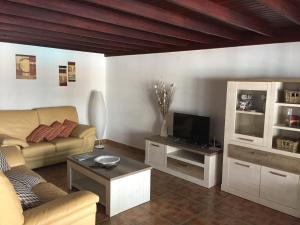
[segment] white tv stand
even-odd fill
[[[145,163],[152,166],[154,168],[170,174],[208,188],[212,187],[221,182],[222,158],[222,149],[214,148],[202,148],[187,144],[178,143],[174,142],[173,138],[169,137],[152,136],[146,139],[146,152]]]

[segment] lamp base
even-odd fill
[[[98,144],[99,145],[95,145],[94,148],[99,149],[104,149],[104,145]]]

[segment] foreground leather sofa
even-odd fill
[[[75,107],[69,106],[63,106],[61,107],[55,107],[41,108],[30,110],[0,110],[0,146],[20,146],[26,162],[26,165],[30,168],[36,168],[61,162],[65,161],[67,156],[77,153],[89,152],[93,150],[96,133],[95,127],[86,125],[78,125],[69,138],[57,138],[51,142],[33,143],[27,143],[26,138],[31,132],[41,124],[50,125],[56,121],[62,122],[67,119],[78,122],[78,115]]]
[[[19,200],[13,187],[5,175],[0,171],[0,225],[71,225],[95,225],[95,218],[97,209],[96,204],[99,200],[98,196],[90,192],[85,191],[81,191],[68,194],[54,185],[46,182],[46,181],[35,186],[32,190],[39,198],[41,202],[40,206],[23,211]],[[12,170],[26,171],[39,176],[34,172],[27,168],[23,157],[21,151],[18,147],[10,146],[12,147],[1,147],[0,150],[5,155],[6,159]]]

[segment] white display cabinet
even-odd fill
[[[299,147],[293,151],[280,149],[277,140],[280,139],[300,140],[300,103],[293,103],[287,102],[285,95],[286,91],[297,91],[291,94],[297,96],[298,91],[300,91],[300,80],[277,80],[267,81],[228,81],[227,93],[224,144],[223,163],[222,190],[300,218],[300,155]],[[243,102],[251,99],[251,106],[247,108]]]

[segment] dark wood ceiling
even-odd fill
[[[294,0],[72,0],[0,0],[0,41],[83,51],[103,53],[107,56],[138,54],[189,50],[273,43],[300,41],[300,0]]]

